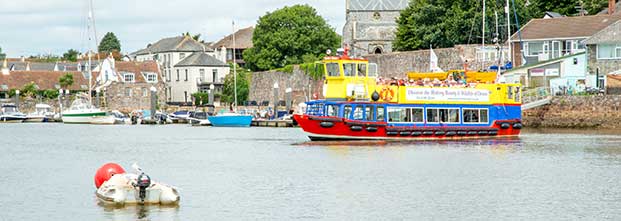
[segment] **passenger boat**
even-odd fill
[[[16,105],[12,104],[2,104],[0,111],[0,122],[5,123],[22,123],[25,119],[26,121],[26,115],[18,111],[18,109]]]
[[[346,51],[340,51],[337,56],[326,57],[323,62],[325,72],[324,95],[325,99],[307,102],[305,113],[294,115],[294,119],[307,134],[311,140],[407,140],[430,139],[471,139],[506,136],[518,136],[522,128],[521,117],[521,84],[494,83],[497,75],[459,71],[439,73],[435,80],[428,78],[417,78],[420,74],[410,74],[409,79],[396,79],[384,80],[377,76],[377,65],[368,63],[368,60],[348,57]]]

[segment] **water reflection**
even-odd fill
[[[152,205],[134,205],[118,206],[114,206],[99,204],[99,206],[103,209],[105,216],[112,220],[151,220],[150,216],[151,217],[156,217],[162,220],[178,220],[179,205],[172,206]]]

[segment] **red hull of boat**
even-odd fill
[[[383,122],[368,122],[345,120],[341,118],[331,117],[323,117],[304,115],[294,115],[294,119],[307,134],[311,140],[413,140],[458,139],[471,139],[500,137],[519,136],[521,129],[521,122],[517,120],[496,121],[489,127],[457,127],[453,126],[439,127],[414,127],[416,126],[400,127],[390,126]]]

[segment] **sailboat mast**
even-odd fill
[[[508,53],[508,59],[506,59],[510,62],[512,62],[512,50],[510,41],[511,37],[511,33],[510,18],[511,20],[510,11],[510,4],[509,0],[507,0],[506,3],[506,8],[505,13],[506,11],[507,27],[507,35]]]
[[[485,25],[486,21],[485,17],[486,11],[486,5],[485,0],[483,0],[483,6],[482,23],[482,46],[485,46]]]
[[[92,53],[91,44],[86,44],[90,46],[88,46],[88,50],[87,54],[88,58],[88,67],[87,65],[88,71],[89,90],[88,95],[89,99],[89,103],[92,104],[92,62],[91,55]],[[89,28],[88,27],[87,34],[90,41],[90,31],[91,23],[94,27],[93,16],[93,4],[92,0],[90,0],[89,3],[88,23],[87,25]],[[96,39],[96,36],[92,36],[95,37]]]
[[[232,24],[233,28],[233,32],[232,36],[233,44],[233,60],[234,78],[234,110],[236,113],[237,109],[237,78],[236,65],[237,67],[236,58],[236,49],[235,32],[236,32],[235,28],[235,24],[234,20]]]

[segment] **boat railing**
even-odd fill
[[[548,87],[536,87],[538,88],[533,88],[524,90],[522,99],[524,104],[525,104],[545,99],[551,96],[550,88]]]

